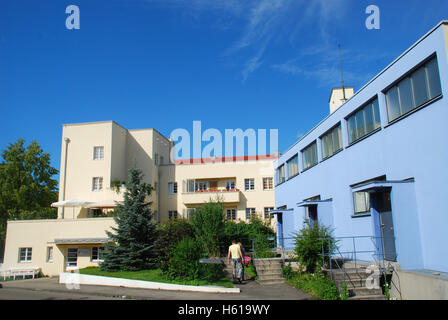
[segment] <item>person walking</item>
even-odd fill
[[[232,266],[233,280],[237,279],[239,283],[242,283],[242,263],[243,255],[241,251],[240,246],[236,243],[235,239],[233,242],[232,240],[232,245],[229,246],[227,259],[227,263],[230,264],[230,258],[232,261]]]
[[[245,266],[245,257],[246,255],[244,247],[243,247],[241,242],[239,242],[237,243],[240,248],[240,250],[242,254],[242,261],[241,265],[242,269],[241,274],[241,278],[244,282],[245,276],[244,270]]]

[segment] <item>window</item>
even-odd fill
[[[20,248],[19,251],[19,262],[31,262],[32,258],[32,248],[30,247],[26,247],[28,248]]]
[[[104,252],[105,248],[103,247],[92,247],[91,250],[91,260],[94,261],[103,261],[104,259]]]
[[[192,216],[196,210],[196,208],[185,208],[187,209],[183,209],[183,217],[187,219],[188,220],[190,220]]]
[[[353,195],[354,207],[354,211],[355,215],[358,214],[366,213],[370,212],[370,197],[368,192],[354,192]]]
[[[76,267],[77,265],[78,249],[76,248],[68,248],[67,251],[67,267]]]
[[[318,163],[317,148],[317,144],[318,143],[314,142],[313,143],[309,145],[309,146],[302,150],[303,166],[303,171],[317,164]]]
[[[436,56],[423,65],[401,80],[385,92],[389,123],[394,120],[416,108],[435,98],[441,94],[441,87],[438,66]]]
[[[178,216],[178,212],[176,211],[169,211],[168,214],[169,219],[176,219]]]
[[[158,153],[155,153],[154,160],[154,164],[156,165],[160,164],[158,163],[159,161]]]
[[[256,214],[256,209],[254,208],[246,208],[246,220],[250,220],[252,216]]]
[[[271,177],[265,177],[267,178],[263,178],[263,190],[272,190],[273,188],[273,178]]]
[[[270,210],[271,211],[275,209],[272,207],[265,207],[264,210],[264,219],[269,219],[273,218],[273,214],[269,214]]]
[[[158,164],[163,165],[164,163],[164,157],[162,156],[160,156],[160,163]]]
[[[256,189],[255,188],[255,186],[254,179],[245,179],[245,190],[247,191]]]
[[[232,220],[232,221],[236,220],[236,209],[226,209],[226,216],[227,220]]]
[[[280,184],[284,182],[285,180],[285,169],[284,165],[281,165],[281,166],[277,168],[276,177],[277,175],[277,184]]]
[[[377,129],[381,126],[380,121],[378,101],[379,100],[375,99],[373,101],[368,103],[359,109],[349,117],[347,118],[348,128],[349,144],[353,143]],[[338,136],[341,136],[340,131]],[[342,148],[342,141],[341,146]]]
[[[340,124],[330,130],[321,137],[322,147],[322,158],[325,159],[333,155],[342,149],[342,141],[341,128]]]
[[[92,180],[92,191],[101,191],[103,188],[103,178],[101,177],[94,177]]]
[[[288,168],[288,178],[290,179],[298,174],[299,174],[299,167],[298,160],[298,156],[296,153],[296,155],[289,160],[288,160],[287,164]]]
[[[93,152],[93,160],[103,160],[104,158],[104,147],[102,146],[95,146]]]
[[[172,183],[168,183],[169,194],[177,194],[177,182],[170,182]]]
[[[53,262],[53,247],[47,247],[47,262]]]

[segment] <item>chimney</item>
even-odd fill
[[[354,87],[344,87],[342,88],[333,88],[331,92],[330,99],[329,97],[330,114],[337,110],[340,107],[348,100],[354,95]]]

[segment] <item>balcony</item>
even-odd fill
[[[211,199],[215,201],[217,197],[224,203],[240,203],[240,193],[239,189],[209,189],[211,190],[206,190],[186,193],[182,193],[182,202],[187,205],[200,204],[207,202]]]

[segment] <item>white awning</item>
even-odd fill
[[[121,203],[114,200],[106,200],[102,201],[90,203],[85,207],[95,209],[108,208],[113,208],[117,207],[118,203],[119,204]]]
[[[67,200],[56,202],[51,204],[52,207],[85,207],[91,203],[92,202],[89,202],[84,200],[74,199],[70,199],[72,200]]]

